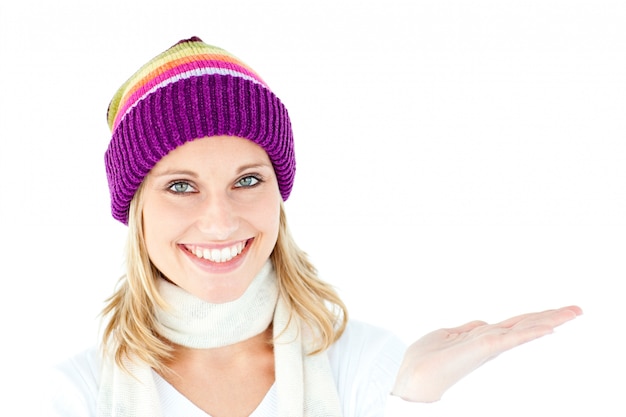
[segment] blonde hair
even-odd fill
[[[144,239],[142,215],[143,203],[143,186],[140,186],[131,203],[129,211],[128,234],[126,253],[126,274],[122,276],[113,295],[106,300],[106,305],[102,312],[102,317],[108,320],[103,333],[103,350],[114,354],[116,363],[125,370],[124,361],[133,355],[158,371],[163,371],[167,368],[165,364],[172,356],[172,346],[156,332],[155,306],[167,307],[156,288],[156,280],[161,274],[149,259]],[[347,308],[333,287],[319,278],[317,270],[309,260],[307,254],[297,246],[288,227],[284,207],[281,202],[279,231],[277,242],[270,257],[275,269],[279,285],[279,293],[291,308],[291,320],[296,316],[308,326],[317,337],[317,344],[311,354],[318,353],[325,350],[339,338],[345,329],[348,319]]]

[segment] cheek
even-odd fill
[[[280,202],[273,198],[269,198],[261,204],[257,204],[250,212],[251,216],[253,220],[255,227],[264,234],[267,238],[275,243],[276,237],[277,239],[280,220]]]
[[[173,215],[166,205],[162,204],[145,204],[143,211],[143,223],[144,237],[149,254],[152,258],[152,254],[165,244],[167,246],[176,233],[182,226],[179,222],[186,217]]]
[[[266,218],[267,226],[268,230],[272,230],[277,237],[280,221],[280,200],[273,200],[268,205],[266,211]]]
[[[272,213],[271,221],[268,221],[267,230],[268,235],[270,235],[274,246],[274,244],[275,244],[278,236],[280,220],[279,213],[279,211],[274,212],[276,213]]]
[[[161,228],[162,223],[155,221],[158,217],[157,213],[149,209],[144,209],[143,214],[143,229],[144,239],[149,258],[151,259],[154,264],[158,258],[159,246],[158,242],[163,239],[163,232]]]

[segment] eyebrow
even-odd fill
[[[153,173],[155,177],[172,176],[182,175],[189,176],[195,178],[199,176],[197,172],[189,170],[179,169],[167,169],[163,171],[157,171]],[[236,171],[238,174],[242,172],[250,169],[261,168],[272,169],[273,171],[273,167],[271,164],[259,163],[252,163],[240,166]]]
[[[179,175],[183,175],[190,176],[195,178],[199,176],[196,172],[188,170],[171,169],[158,172],[160,171],[153,172],[154,176],[157,177],[170,176]]]
[[[262,168],[268,168],[273,170],[273,167],[271,163],[270,164],[262,163],[250,163],[252,164],[248,164],[240,166],[237,172],[240,173],[244,171],[249,169]]]

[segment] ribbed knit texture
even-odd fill
[[[291,124],[286,108],[265,83],[251,68],[224,50],[204,43],[197,36],[180,42],[147,63],[121,86],[109,105],[107,116],[112,138],[104,156],[111,197],[111,210],[114,218],[127,225],[130,202],[141,183],[153,166],[169,152],[188,141],[209,136],[229,135],[249,139],[263,148],[273,164],[282,198],[286,201],[292,189],[295,173],[295,159]]]

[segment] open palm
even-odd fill
[[[520,315],[492,325],[482,321],[473,321],[458,327],[440,329],[427,334],[409,346],[399,370],[393,394],[408,401],[421,402],[430,402],[439,400],[445,391],[462,378],[501,353],[515,347],[553,332],[554,328],[582,314],[582,310],[577,306],[569,306],[558,309]]]

